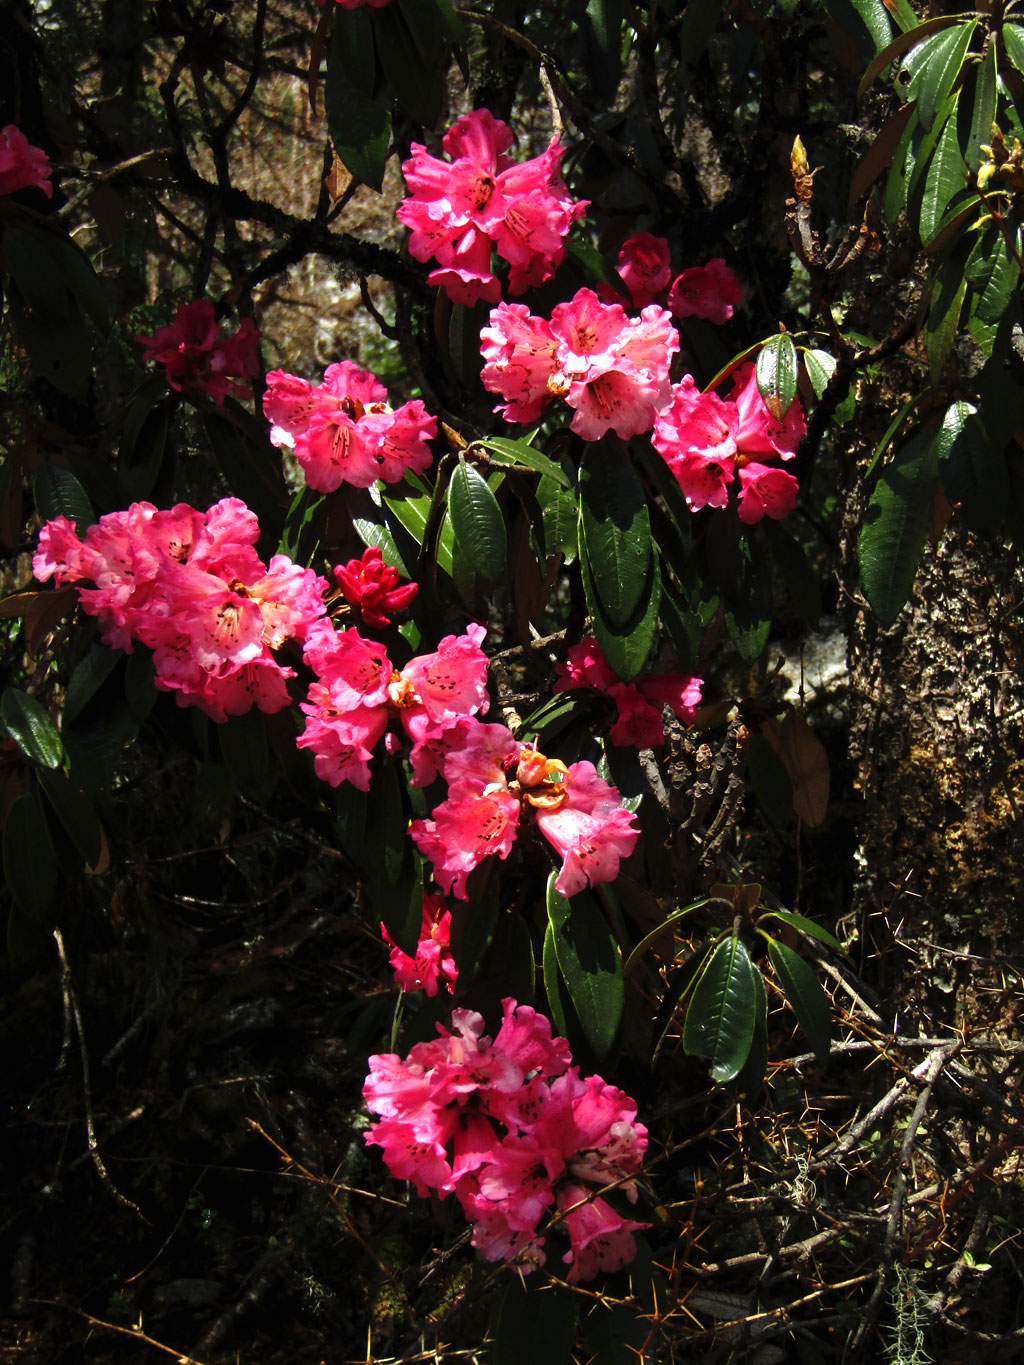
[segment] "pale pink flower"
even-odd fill
[[[501,303],[490,314],[490,326],[481,330],[481,352],[485,362],[481,377],[484,387],[504,398],[504,404],[494,408],[508,421],[527,423],[536,421],[553,396],[564,392],[567,386],[563,376],[552,385],[553,378],[559,374],[558,342],[547,322],[530,314],[526,305]]]
[[[407,472],[424,473],[433,459],[427,442],[437,434],[436,419],[428,414],[421,400],[411,400],[394,411],[387,403],[387,390],[373,374],[346,360],[328,366],[320,386],[280,370],[269,372],[263,402],[264,412],[271,424],[271,443],[292,448],[310,487],[319,492],[332,493],[344,483],[367,488],[378,480],[397,483]]]
[[[422,989],[428,997],[436,996],[442,979],[448,993],[452,994],[458,973],[450,948],[451,915],[440,895],[426,895],[424,899],[420,936],[413,958],[401,950],[393,941],[382,922],[381,931],[383,939],[392,946],[388,961],[394,972],[397,983],[403,992],[411,992]]]
[[[713,258],[702,266],[691,267],[681,272],[672,283],[668,297],[668,307],[673,316],[680,318],[697,316],[722,325],[731,318],[735,308],[743,303],[743,290],[735,274],[722,258]]]
[[[199,299],[178,308],[174,323],[158,329],[152,336],[137,336],[135,340],[147,348],[143,360],[164,366],[169,386],[180,392],[192,393],[201,392],[212,398],[220,405],[228,394],[249,394],[252,386],[239,380],[254,376],[258,370],[257,348],[259,333],[250,318],[243,319],[237,332],[229,336],[222,333],[217,323],[212,302],[206,299]]]
[[[0,132],[0,195],[11,195],[24,188],[31,187],[40,189],[48,198],[52,198],[51,169],[48,155],[40,148],[30,143],[17,126],[8,123]]]
[[[412,156],[401,167],[411,193],[398,208],[398,217],[411,231],[409,250],[418,261],[436,260],[439,266],[428,275],[428,282],[443,287],[453,301],[471,306],[481,298],[497,304],[502,289],[491,265],[491,246],[510,264],[509,289],[515,295],[548,279],[564,256],[564,239],[573,223],[585,213],[586,201],[572,201],[560,177],[561,147],[555,140],[543,154],[518,164],[506,153],[513,139],[509,127],[485,109],[465,114],[447,132],[441,144],[450,161],[433,157],[422,144],[412,143]]]
[[[747,524],[753,524],[767,516],[775,520],[781,520],[795,508],[798,494],[798,482],[795,477],[779,467],[752,462],[739,469],[738,474],[740,485],[738,500],[738,513],[740,520]]]
[[[608,1202],[579,1186],[567,1185],[558,1192],[558,1202],[572,1247],[561,1259],[571,1267],[567,1278],[571,1284],[592,1279],[601,1271],[614,1271],[622,1268],[634,1259],[636,1252],[634,1232],[650,1225],[623,1218]]]

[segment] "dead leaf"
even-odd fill
[[[790,778],[793,792],[793,808],[798,817],[807,825],[813,827],[821,823],[827,811],[830,785],[830,775],[826,751],[803,717],[791,711],[780,724],[773,717],[762,722],[761,729],[765,738],[782,761]]]

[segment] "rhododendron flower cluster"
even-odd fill
[[[467,900],[467,877],[484,858],[493,855],[506,860],[516,839],[531,822],[563,858],[554,886],[564,897],[617,877],[620,859],[631,855],[638,836],[634,815],[623,807],[618,791],[598,775],[592,763],[583,760],[568,767],[559,760],[547,758],[532,745],[516,740],[505,725],[476,723],[465,728],[459,748],[453,748],[443,762],[443,773],[449,789],[447,799],[434,810],[432,818],[413,821],[409,831],[423,854],[433,862],[433,876],[445,892]]]
[[[24,188],[33,187],[42,190],[47,197],[52,198],[51,169],[49,159],[45,151],[31,143],[16,125],[8,124],[0,132],[0,195],[11,195]]]
[[[796,478],[769,461],[792,459],[806,426],[800,400],[795,398],[781,422],[770,414],[758,390],[754,364],[747,364],[738,370],[730,397],[724,399],[711,392],[701,392],[690,375],[675,386],[672,402],[659,415],[651,439],[674,473],[692,510],[707,506],[724,507],[728,501],[728,484],[738,477],[738,516],[746,524],[756,523],[766,515],[777,520],[787,515],[795,507],[798,489]]]
[[[382,922],[381,933],[384,940],[392,946],[388,961],[394,972],[397,983],[403,992],[414,992],[422,988],[428,997],[436,997],[441,980],[450,995],[459,974],[450,949],[451,914],[442,897],[432,894],[424,897],[422,923],[415,954],[412,958],[396,945]]]
[[[568,650],[566,660],[556,664],[555,693],[589,687],[612,697],[619,715],[609,734],[611,742],[617,745],[650,748],[663,744],[665,740],[661,709],[667,704],[676,716],[686,724],[692,723],[701,699],[702,679],[683,674],[660,674],[643,677],[626,684],[615,675],[594,637],[588,637]]]
[[[227,337],[218,326],[212,301],[200,299],[179,307],[173,323],[159,329],[151,336],[137,336],[135,340],[146,348],[145,360],[165,367],[167,381],[174,390],[190,393],[202,392],[220,405],[228,394],[250,394],[251,385],[238,381],[255,375],[258,370],[257,346],[260,334],[250,318],[243,319],[236,333]]]
[[[483,385],[504,400],[495,410],[514,422],[535,422],[553,398],[562,398],[574,411],[570,428],[586,440],[596,440],[611,429],[624,439],[651,429],[658,411],[671,399],[669,369],[680,342],[667,311],[655,305],[643,309],[639,318],[630,318],[619,304],[603,304],[594,291],[583,288],[568,302],[555,306],[549,322],[531,314],[525,305],[502,303],[490,313],[490,326],[482,330]]]
[[[712,258],[703,265],[686,268],[674,279],[669,290],[667,305],[673,316],[681,319],[691,316],[699,317],[720,325],[728,321],[733,315],[734,309],[743,302],[743,289],[734,273],[722,258]]]
[[[157,687],[176,692],[179,705],[197,705],[217,721],[248,711],[254,704],[267,713],[279,711],[290,703],[285,681],[295,670],[280,664],[272,654],[291,638],[301,642],[324,609],[325,580],[278,554],[265,566],[253,548],[260,532],[255,515],[238,499],[227,497],[203,513],[183,503],[164,511],[144,502],[102,517],[79,539],[73,522],[62,516],[45,524],[41,532],[32,570],[41,582],[54,576],[58,584],[90,581],[96,586],[78,589],[83,610],[99,618],[103,642],[130,653],[136,640],[152,649]]]
[[[366,625],[379,628],[387,626],[390,621],[389,613],[405,610],[417,596],[419,585],[410,582],[400,586],[398,569],[384,564],[382,552],[379,547],[366,548],[360,559],[349,560],[346,564],[335,566],[334,575],[346,601],[360,612],[363,621]]]
[[[454,1193],[474,1228],[472,1242],[485,1259],[513,1261],[524,1274],[546,1263],[545,1234],[538,1231],[545,1216],[558,1211],[571,1245],[562,1260],[570,1266],[568,1281],[576,1283],[629,1264],[636,1253],[634,1231],[649,1225],[624,1218],[602,1194],[613,1184],[636,1202],[635,1178],[647,1145],[647,1129],[636,1121],[636,1104],[623,1092],[595,1075],[581,1079],[565,1038],[552,1037],[550,1022],[531,1008],[505,998],[501,1025],[492,1043],[479,1013],[454,1009],[449,1030],[438,1024],[438,1039],[414,1044],[406,1060],[395,1054],[371,1056],[363,1094],[369,1108],[381,1118],[368,1129],[367,1142],[380,1146],[392,1175],[412,1182],[420,1195]]]
[[[374,375],[347,360],[328,366],[320,386],[279,369],[269,373],[262,407],[272,426],[270,439],[274,445],[292,447],[310,488],[323,493],[334,492],[344,483],[366,488],[378,481],[399,482],[407,471],[423,473],[433,461],[427,441],[437,435],[436,418],[428,414],[421,400],[411,400],[394,411],[387,403],[387,390]]]
[[[564,257],[564,238],[586,209],[587,201],[573,201],[561,179],[560,166],[563,149],[556,139],[542,155],[518,163],[506,154],[513,137],[508,126],[485,109],[465,114],[446,132],[441,144],[450,161],[440,160],[419,143],[412,143],[412,156],[401,167],[411,193],[396,210],[399,218],[411,231],[409,250],[418,261],[438,260],[440,266],[429,273],[428,282],[443,288],[454,302],[471,305],[482,299],[495,304],[501,296],[501,286],[492,268],[492,247],[511,265],[507,289],[516,295],[549,279]]]
[[[415,785],[425,785],[433,780],[448,749],[460,740],[468,718],[487,708],[487,659],[480,647],[486,632],[483,626],[469,624],[464,635],[444,637],[434,653],[415,657],[400,670],[394,668],[382,646],[363,638],[354,628],[338,633],[329,621],[319,621],[309,629],[303,656],[318,676],[309,691],[309,701],[300,707],[307,717],[306,728],[296,743],[314,752],[316,775],[336,787],[344,780],[365,791],[370,785],[369,758],[394,718],[398,720],[413,742],[410,755]]]

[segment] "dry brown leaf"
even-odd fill
[[[826,813],[829,799],[830,777],[826,751],[803,717],[790,712],[781,723],[771,718],[762,723],[762,733],[784,764],[792,785],[794,811],[803,822],[812,827],[821,823]]]

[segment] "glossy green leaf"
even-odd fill
[[[655,941],[664,933],[665,929],[694,910],[698,909],[707,904],[707,897],[703,897],[691,903],[672,912],[654,929],[647,933],[633,949],[624,965],[624,975],[628,976]]]
[[[126,502],[148,499],[159,479],[169,455],[173,455],[173,444],[169,445],[174,399],[168,397],[165,378],[154,377],[142,384],[127,407],[118,452],[118,481]]]
[[[572,494],[555,481],[541,477],[536,490],[536,497],[542,512],[545,544],[548,555],[561,552],[568,565],[575,561],[578,549],[578,510],[576,501]]]
[[[966,275],[972,292],[977,295],[975,314],[981,321],[995,323],[1001,318],[1020,280],[1020,268],[1018,261],[1022,247],[1022,234],[1019,226],[1005,220],[1001,223],[989,222],[983,228],[966,266]],[[1009,243],[1014,246],[1016,257],[1011,251]]]
[[[592,894],[584,889],[568,900],[554,888],[556,873],[552,872],[548,879],[546,903],[558,965],[586,1038],[598,1058],[606,1057],[615,1039],[621,1018],[624,1000],[622,960],[602,908]]]
[[[800,955],[777,940],[768,938],[768,950],[770,962],[803,1031],[820,1061],[826,1061],[830,1052],[831,1008],[828,999],[814,971]]]
[[[858,98],[862,98],[871,84],[894,60],[905,52],[920,48],[929,36],[957,22],[957,16],[943,16],[938,18],[928,20],[902,32],[880,49],[867,67],[858,87]],[[903,93],[905,94],[909,81],[903,81]],[[912,79],[913,67],[910,74]]]
[[[861,532],[858,547],[862,588],[872,609],[885,629],[895,623],[910,593],[927,537],[937,482],[938,451],[929,433],[919,432],[899,453],[883,473],[872,495]]]
[[[96,519],[90,500],[78,480],[67,468],[46,461],[38,469],[33,480],[33,491],[36,508],[42,520],[46,521],[62,515],[74,521],[77,534],[80,538]]]
[[[957,130],[956,103],[955,98],[947,108],[944,124],[939,118],[942,129],[925,175],[919,220],[921,242],[926,245],[932,241],[942,227],[947,210],[952,200],[967,184],[967,168],[961,150]]]
[[[978,21],[973,18],[936,34],[927,41],[928,51],[911,94],[916,95],[919,115],[923,128],[930,128],[940,109],[945,103],[959,74]]]
[[[355,180],[377,191],[381,190],[391,134],[392,95],[390,90],[377,88],[376,63],[368,14],[359,10],[334,14],[335,32],[328,56],[324,99],[328,130],[337,155]],[[365,25],[363,41],[354,54],[352,45],[338,40],[339,27],[341,23]]]
[[[63,721],[65,725],[74,722],[124,657],[121,652],[100,643],[93,643],[76,666],[68,683],[63,711]]]
[[[749,1055],[756,1018],[754,971],[747,948],[741,939],[730,934],[717,945],[693,992],[687,1012],[683,1036],[684,1048],[688,1053],[708,1058],[711,1063],[711,1076],[719,1083],[729,1082],[739,1074]]]
[[[767,994],[762,973],[755,965],[753,969],[754,997],[754,1022],[750,1050],[743,1066],[735,1079],[736,1089],[752,1105],[762,1091],[768,1061],[767,1014]]]
[[[549,1016],[557,1034],[564,1037],[568,1035],[568,997],[563,998],[565,987],[558,965],[555,940],[555,932],[553,926],[549,920],[545,929],[542,954],[542,975]]]
[[[285,518],[278,552],[287,555],[296,562],[308,564],[313,561],[323,530],[325,508],[322,494],[306,485],[294,495]]]
[[[817,398],[822,397],[837,366],[837,360],[829,352],[816,348],[809,348],[804,351],[804,362],[808,378]]]
[[[907,205],[908,184],[914,171],[915,161],[913,150],[914,138],[919,135],[919,121],[915,108],[905,126],[893,156],[891,168],[887,177],[883,208],[885,218],[890,227]]]
[[[454,534],[469,563],[489,582],[496,581],[504,566],[506,558],[506,534],[503,516],[494,494],[481,474],[460,455],[458,463],[453,470],[448,491],[448,505]]]
[[[564,244],[567,257],[576,262],[588,276],[610,288],[625,301],[629,300],[629,290],[616,271],[609,264],[600,251],[590,243],[569,237]]]
[[[812,920],[795,912],[779,909],[772,909],[764,912],[762,918],[776,919],[797,929],[801,932],[817,940],[838,951],[843,951],[842,945],[836,937]]]
[[[426,128],[433,128],[439,120],[447,89],[447,59],[426,60],[420,51],[404,8],[398,2],[373,10],[372,21],[374,26],[377,57],[385,76],[400,104],[414,119]],[[440,51],[447,51],[444,44]]]
[[[1024,27],[1016,24],[1004,22],[1001,26],[1000,35],[1007,54],[1014,67],[1020,72],[1024,74]]]
[[[958,252],[944,262],[938,274],[924,330],[928,354],[929,374],[933,384],[939,384],[958,334],[961,314],[968,286],[964,273],[964,263]]]
[[[19,906],[36,921],[45,920],[47,930],[55,923],[54,904],[58,876],[56,855],[39,794],[33,790],[18,797],[7,814],[2,837],[3,869],[8,888]]]
[[[37,222],[29,226],[11,225],[3,231],[3,250],[7,268],[25,299],[32,308],[50,316],[57,324],[76,306],[89,316],[100,330],[109,328],[109,317],[104,293],[87,256],[65,233],[47,223]]]
[[[63,761],[64,751],[60,733],[45,710],[36,699],[20,689],[7,688],[0,699],[0,722],[25,758],[45,768],[57,769]]]
[[[990,144],[992,139],[992,126],[996,116],[998,73],[997,67],[998,45],[992,42],[978,67],[970,127],[965,153],[967,163],[974,170],[980,165],[982,154],[980,149],[983,144]]]
[[[710,955],[710,947],[706,946],[689,956],[681,965],[670,972],[667,979],[665,992],[655,1020],[651,1061],[653,1067],[664,1044],[676,1013],[692,992]]]
[[[564,488],[570,488],[570,480],[561,467],[543,453],[525,441],[498,437],[485,437],[473,443],[490,453],[492,457],[503,463],[522,465],[552,480]]]
[[[101,826],[92,800],[74,784],[61,771],[40,770],[39,775],[39,784],[86,866],[90,868],[98,864],[103,847]]]
[[[658,556],[652,554],[651,569],[645,594],[632,618],[621,628],[613,626],[604,613],[604,607],[596,588],[588,555],[584,553],[580,560],[580,568],[588,607],[593,618],[593,631],[609,664],[623,681],[630,681],[641,671],[649,655],[658,624],[662,592],[661,574]]]
[[[796,394],[797,378],[797,352],[792,337],[787,333],[781,333],[767,340],[759,353],[756,364],[756,380],[759,392],[771,415],[778,421],[783,420]]]
[[[1009,474],[1003,450],[992,443],[975,406],[960,400],[947,407],[937,439],[940,458],[939,471],[947,497],[959,508],[967,525],[973,530],[985,533],[995,532],[1003,523],[1010,498]]]
[[[382,497],[382,503],[418,545],[422,545],[424,535],[426,530],[431,500],[428,495],[410,492],[407,485],[396,485]],[[452,559],[453,533],[449,521],[446,528],[443,520],[434,551],[437,566],[450,576],[452,572]],[[411,576],[414,566],[408,566],[407,571]]]
[[[580,520],[581,544],[585,549],[603,618],[613,630],[623,629],[634,617],[649,588],[652,572],[652,547],[649,515],[642,487],[618,438],[608,436],[587,447],[580,471]]]

